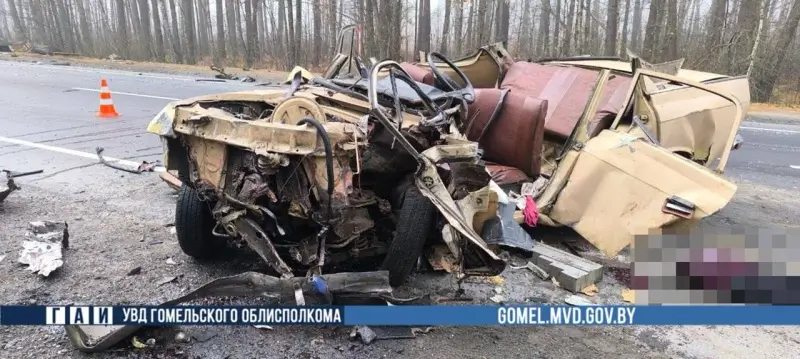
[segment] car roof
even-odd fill
[[[586,60],[552,61],[547,61],[548,64],[556,64],[576,66],[608,69],[621,72],[631,73],[631,66],[630,62],[609,60],[596,60],[588,59]],[[713,73],[684,69],[680,69],[677,76],[695,82],[703,82],[711,80],[730,77],[729,76]]]

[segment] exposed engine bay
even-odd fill
[[[326,268],[352,264],[355,259],[384,257],[382,267],[389,271],[392,285],[400,284],[413,272],[427,242],[445,241],[461,275],[495,275],[505,266],[479,237],[480,222],[496,215],[489,207],[491,200],[490,177],[481,163],[477,144],[466,140],[460,128],[465,119],[467,105],[475,96],[467,77],[459,79],[468,85],[461,86],[438,70],[436,87],[413,81],[398,63],[386,60],[360,72],[367,77],[343,79],[304,79],[297,75],[288,88],[213,95],[170,104],[149,126],[164,139],[167,168],[177,171],[183,183],[176,214],[178,237],[183,251],[196,258],[216,256],[226,239],[253,248],[280,276],[288,278],[305,271],[307,275],[319,275]],[[475,216],[483,210],[491,216]],[[209,209],[211,217],[201,213]]]

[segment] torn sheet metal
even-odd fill
[[[148,125],[147,130],[148,132],[155,133],[162,136],[173,138],[175,137],[175,133],[173,129],[173,125],[176,109],[175,110],[176,102],[173,101],[167,104],[151,121]]]
[[[283,279],[255,272],[247,272],[238,275],[216,279],[178,298],[162,303],[161,306],[172,306],[202,298],[215,297],[241,296],[274,298],[284,302],[293,300],[296,286],[301,289],[306,301],[311,302],[319,293],[306,277],[296,277]],[[321,278],[326,282],[328,291],[332,294],[335,301],[340,304],[352,298],[379,297],[391,294],[392,289],[389,283],[389,271],[375,271],[373,272],[357,272],[322,275]],[[142,326],[130,325],[126,326],[116,325],[109,326],[93,325],[66,325],[65,329],[72,344],[80,351],[89,353],[100,352],[109,348],[135,333]]]
[[[352,339],[359,338],[363,344],[368,345],[375,341],[380,340],[415,339],[418,333],[422,333],[426,334],[431,331],[434,327],[417,328],[409,326],[359,326],[354,328],[354,332],[350,334]]]
[[[481,236],[487,244],[495,244],[504,247],[522,250],[529,253],[533,251],[534,241],[530,236],[514,219],[514,214],[516,207],[514,202],[510,202],[506,203],[498,202],[497,216],[488,219],[483,225]]]
[[[314,78],[314,75],[304,68],[300,66],[295,66],[290,72],[284,82],[284,84],[291,84],[297,73],[299,73],[302,79],[309,81]]]
[[[68,226],[66,222],[37,221],[29,223],[29,227],[25,237],[29,239],[22,242],[23,249],[20,252],[18,262],[30,266],[26,269],[46,277],[51,273],[63,265],[62,253],[62,249],[68,248]]]
[[[436,159],[476,158],[477,145],[467,144],[463,146],[435,146],[423,151],[421,160],[423,164],[416,178],[415,182],[421,193],[433,203],[448,222],[442,232],[446,243],[458,260],[460,256],[460,250],[455,242],[446,238],[451,235],[449,229],[452,228],[452,234],[458,233],[470,243],[482,251],[488,258],[486,275],[496,275],[502,272],[507,264],[491,250],[476,231],[476,214],[489,211],[488,205],[492,196],[496,202],[497,193],[488,186],[473,192],[463,199],[456,201],[450,196],[434,165]]]
[[[682,224],[690,224],[719,211],[731,200],[737,188],[735,184],[664,149],[642,140],[630,140],[630,136],[606,130],[588,141],[576,161],[568,182],[558,195],[549,217],[558,222],[571,227],[608,256],[613,257],[632,242],[634,236],[650,234],[665,227]],[[662,212],[666,200],[674,196],[693,205],[695,209],[689,219]]]
[[[16,185],[12,176],[8,172],[4,171],[3,172],[6,179],[5,183],[0,183],[0,202],[4,201],[8,196],[13,191],[21,189],[20,187]]]

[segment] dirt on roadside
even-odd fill
[[[14,53],[15,57],[8,54],[0,54],[0,60],[67,66],[85,67],[136,72],[161,73],[212,79],[218,72],[211,70],[209,66],[136,61],[103,59],[75,56],[42,55],[25,53]],[[286,80],[288,71],[257,69],[244,70],[240,68],[225,68],[225,72],[231,75],[242,77],[249,76],[255,78],[258,83],[268,82],[275,83]]]

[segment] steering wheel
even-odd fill
[[[473,86],[465,74],[446,57],[436,52],[429,52],[426,57],[428,63],[434,76],[439,83],[447,87],[451,92],[459,92],[464,100],[469,104],[473,103],[475,99],[475,92]],[[436,65],[434,58],[438,59],[445,63],[449,67],[458,75],[465,85],[462,87],[449,76],[441,71]]]
[[[419,96],[427,114],[426,119],[421,122],[428,125],[439,126],[447,122],[447,116],[425,93],[404,69],[397,62],[389,60],[384,60],[374,65],[370,71],[368,91],[368,96],[371,112],[379,121],[399,142],[405,149],[415,157],[419,157],[419,153],[404,137],[400,131],[402,116],[402,112],[397,92],[396,81],[402,81],[409,85],[414,92]],[[392,97],[394,100],[395,114],[392,116],[384,110],[383,106],[379,103],[379,95],[377,91],[378,75],[380,71],[385,68],[389,70],[390,81],[392,82]],[[393,121],[391,117],[396,117]]]
[[[406,83],[419,97],[427,113],[432,116],[438,115],[443,116],[442,111],[434,102],[419,86],[412,78],[397,62],[389,60],[385,60],[375,65],[371,70],[369,78],[368,95],[371,107],[382,111],[381,107],[378,103],[377,84],[379,71],[385,68],[389,70],[389,75],[392,82],[392,97],[395,101],[395,107],[399,106],[397,94],[397,90],[395,81],[401,81]]]

